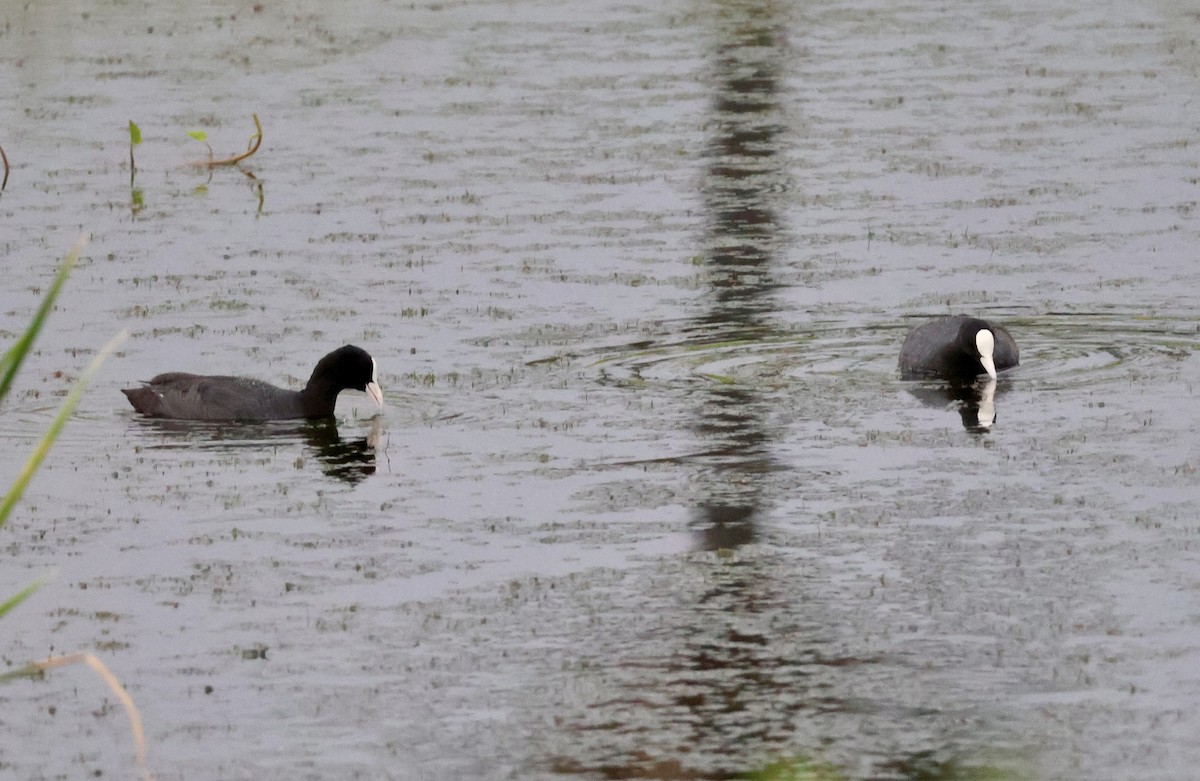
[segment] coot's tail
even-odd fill
[[[138,388],[122,389],[122,393],[127,397],[130,403],[137,412],[150,416],[159,416],[162,412],[162,398],[148,386],[143,386]]]

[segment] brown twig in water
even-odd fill
[[[0,180],[0,192],[3,192],[7,184],[9,173],[9,162],[2,146],[0,146],[0,161],[2,159],[4,171],[2,180]]]
[[[261,122],[255,112],[252,116],[256,129],[256,134],[252,136],[247,151],[227,158],[217,159],[212,159],[212,152],[210,146],[210,159],[206,161],[198,161],[191,164],[196,167],[206,167],[210,168],[233,165],[252,156],[260,147],[263,138]]]
[[[140,715],[132,699],[120,682],[96,656],[89,652],[83,652],[57,657],[50,657],[44,660],[30,663],[28,667],[30,672],[40,672],[81,662],[86,664],[99,675],[123,706],[129,718],[135,745],[137,760],[142,781],[154,781],[154,776],[149,772],[146,756],[146,744]]]
[[[261,215],[263,211],[265,197],[264,195],[263,182],[259,180],[252,172],[243,170],[242,172],[250,181],[251,188],[256,192],[258,203],[257,210],[257,214]]]

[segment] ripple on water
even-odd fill
[[[610,377],[663,384],[698,378],[719,382],[768,383],[774,378],[834,375],[849,382],[853,375],[874,381],[895,374],[899,345],[911,322],[857,325],[833,322],[808,325],[793,334],[776,332],[751,338],[714,340],[692,339],[610,346],[595,352],[593,365]],[[1021,349],[1021,365],[1005,375],[1015,386],[1049,387],[1062,389],[1126,381],[1140,372],[1186,358],[1200,348],[1200,327],[1192,317],[1180,315],[1147,315],[1120,310],[1101,312],[1062,313],[1015,317],[993,316],[1011,329]]]
[[[775,332],[744,338],[694,338],[653,343],[640,342],[635,345],[609,347],[599,354],[594,364],[608,376],[667,384],[687,379],[703,379],[720,383],[767,384],[802,374],[847,375],[855,373],[876,380],[894,370],[895,357],[892,342],[897,340],[897,325],[852,326],[844,323],[831,322],[806,325],[803,330],[792,333]]]
[[[1021,348],[1022,364],[1014,373],[1013,381],[1046,388],[1065,389],[1102,386],[1111,383],[1125,383],[1147,372],[1160,370],[1163,366],[1186,358],[1200,347],[1200,336],[1194,318],[1177,315],[1145,315],[1122,310],[1101,312],[1055,313],[1007,321]]]

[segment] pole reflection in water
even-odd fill
[[[652,722],[661,754],[648,756],[643,747],[630,748],[623,761],[601,768],[606,777],[731,778],[752,768],[768,748],[789,742],[805,710],[814,707],[806,681],[814,665],[823,664],[817,649],[786,630],[786,599],[771,571],[775,557],[756,549],[737,561],[733,552],[694,561],[694,591],[675,595],[682,603],[672,614],[673,626],[663,638],[666,657],[652,662],[640,693],[646,712],[628,715],[628,724]],[[785,127],[779,96],[786,44],[777,4],[732,1],[712,7],[718,27],[715,51],[712,132],[701,186],[707,221],[704,252],[710,284],[707,310],[696,319],[689,337],[693,344],[739,343],[748,347],[771,336],[774,306],[772,265],[782,240],[777,200],[786,190],[787,177],[779,145]],[[772,464],[767,402],[752,381],[716,384],[704,391],[694,428],[706,445],[689,463],[701,468],[702,495],[691,524],[700,549],[730,551],[755,541]]]
[[[807,709],[842,707],[829,695],[814,696],[810,680],[817,665],[845,663],[823,658],[819,642],[792,623],[787,596],[772,573],[774,556],[755,548],[740,558],[728,553],[716,562],[701,560],[706,587],[693,595],[680,642],[659,684],[669,693],[673,709],[685,710],[692,732],[688,755],[679,757],[680,769],[697,778],[724,778],[753,769],[766,747],[791,743]],[[710,285],[708,310],[698,318],[692,338],[702,343],[734,342],[752,346],[770,337],[775,306],[773,266],[785,237],[777,203],[789,186],[780,144],[787,127],[779,96],[788,55],[780,6],[771,2],[728,2],[719,4],[711,142],[701,188],[708,217],[705,254]],[[692,522],[700,549],[728,551],[755,541],[767,497],[768,479],[774,470],[768,403],[753,378],[708,388],[698,410],[697,433],[709,445],[695,462],[704,470],[702,496]]]
[[[769,318],[774,308],[772,264],[782,236],[775,201],[786,188],[786,174],[780,161],[779,136],[784,128],[778,94],[785,43],[774,3],[729,3],[718,8],[722,21],[716,53],[714,115],[710,123],[713,131],[703,183],[703,194],[708,220],[705,255],[711,289],[709,310],[698,318],[692,339],[703,342],[741,341],[751,343],[770,334]],[[764,477],[771,469],[765,404],[756,387],[734,384],[709,389],[699,412],[698,432],[711,446],[699,460],[707,469],[704,499],[693,524],[702,548],[710,550],[734,548],[754,540],[756,518],[762,507]]]
[[[597,772],[610,779],[651,778],[729,779],[741,776],[792,739],[805,710],[815,707],[808,680],[813,667],[827,662],[805,632],[795,631],[794,617],[787,614],[787,598],[772,570],[781,558],[756,548],[747,548],[743,558],[731,551],[754,541],[772,465],[766,401],[752,381],[715,384],[703,392],[694,426],[705,446],[685,463],[700,468],[702,492],[691,526],[701,550],[722,552],[719,557],[700,556],[686,564],[681,587],[672,594],[654,643],[642,652],[650,656],[610,673],[618,682],[612,697],[593,706],[597,727],[584,727],[579,734],[606,733],[610,743],[555,762],[562,773]],[[786,174],[780,159],[780,135],[785,131],[778,93],[787,50],[776,4],[744,1],[714,4],[710,9],[718,26],[712,77],[716,91],[702,192],[707,217],[704,254],[710,283],[707,310],[694,321],[688,340],[695,345],[734,343],[749,346],[772,335],[770,320],[774,310],[772,265],[781,240],[776,201],[785,190]],[[820,705],[838,707],[825,698]]]
[[[652,627],[633,639],[615,628],[613,646],[600,652],[622,661],[606,670],[605,697],[590,705],[586,719],[571,730],[571,752],[554,756],[552,768],[563,775],[590,774],[612,779],[653,778],[726,779],[750,777],[772,757],[784,756],[777,778],[805,777],[814,753],[853,765],[871,754],[876,768],[938,767],[911,732],[929,725],[905,723],[885,694],[877,702],[861,691],[889,685],[878,677],[892,674],[879,656],[855,653],[858,638],[843,635],[841,610],[797,568],[804,559],[755,542],[774,473],[769,400],[751,376],[742,381],[712,384],[700,400],[694,429],[707,446],[684,462],[701,470],[701,495],[691,524],[699,549],[720,555],[690,557],[645,596],[639,612],[653,617]],[[706,311],[695,320],[689,337],[693,345],[742,344],[753,358],[754,343],[771,339],[775,300],[772,266],[785,238],[778,214],[788,181],[782,138],[788,127],[781,104],[782,75],[789,58],[782,7],[769,1],[733,0],[710,6],[717,28],[713,82],[716,92],[702,193],[708,220],[704,249],[711,287]],[[909,777],[906,771],[880,771],[885,777]],[[844,692],[861,692],[849,701]]]

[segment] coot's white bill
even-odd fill
[[[383,397],[381,389],[377,382],[377,365],[375,359],[371,358],[372,370],[372,376],[370,381],[366,384],[365,389],[366,393],[371,397],[379,409],[383,409]]]
[[[995,340],[992,332],[986,328],[977,332],[976,337],[976,343],[980,358],[980,362],[991,380],[995,380],[997,376],[996,369],[993,356],[994,356]]]

